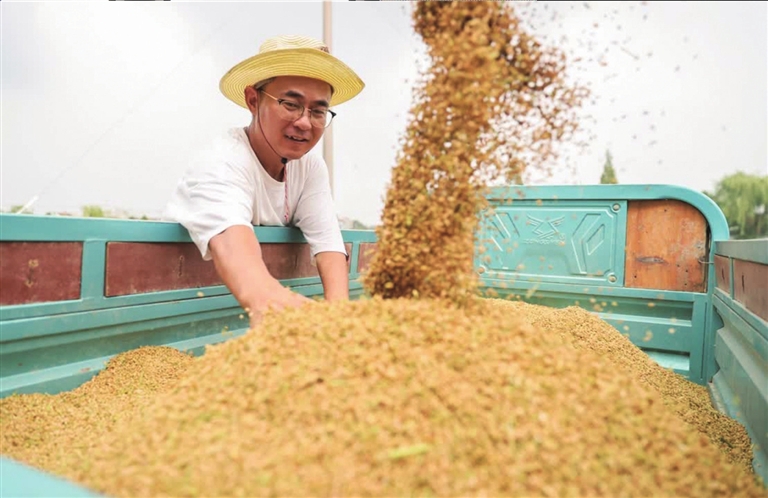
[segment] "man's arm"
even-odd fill
[[[226,285],[244,309],[248,311],[250,318],[250,326],[254,327],[261,319],[261,314],[268,309],[282,309],[286,307],[298,307],[312,300],[293,292],[281,285],[279,281],[270,275],[263,260],[260,245],[252,229],[238,224],[229,228],[212,238],[208,243],[217,271]]]
[[[321,252],[316,255],[316,261],[323,286],[326,301],[345,300],[349,298],[349,290],[348,271],[346,255],[338,252]]]

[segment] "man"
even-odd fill
[[[267,270],[252,225],[295,226],[301,229],[309,244],[320,275],[326,300],[348,299],[347,255],[331,197],[327,168],[321,157],[307,153],[316,145],[335,114],[330,108],[355,97],[365,85],[347,65],[329,54],[327,47],[317,40],[300,36],[280,36],[265,41],[256,55],[234,66],[221,80],[220,89],[225,96],[251,113],[249,126],[231,130],[199,155],[178,185],[163,218],[181,223],[189,232],[205,260],[212,260],[223,281],[249,315],[252,328],[265,310],[301,306],[310,300],[282,286]]]

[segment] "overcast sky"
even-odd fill
[[[87,203],[155,217],[160,214],[193,151],[227,128],[248,124],[249,114],[223,97],[217,89],[220,78],[232,65],[256,53],[264,38],[291,33],[322,38],[322,4],[318,2],[115,2],[103,1],[10,2],[0,1],[2,92],[1,206],[6,209],[39,196],[33,212],[62,211],[78,212]],[[587,150],[564,147],[559,174],[549,177],[533,174],[530,180],[550,184],[597,184],[607,148],[612,152],[620,183],[663,183],[710,190],[720,177],[738,171],[768,175],[768,10],[765,2],[700,2],[518,3],[521,13],[545,42],[557,44],[571,56],[571,78],[590,85],[595,99],[585,107],[583,123],[590,139]],[[411,6],[405,2],[333,2],[333,53],[357,71],[367,86],[359,97],[338,107],[334,126],[334,181],[338,215],[371,224],[378,222],[400,135],[405,129],[412,87],[424,49],[411,27]]]

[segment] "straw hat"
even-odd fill
[[[268,39],[260,46],[259,53],[237,64],[224,75],[220,82],[220,89],[226,97],[241,106],[247,108],[244,96],[245,88],[269,78],[280,76],[301,76],[313,78],[329,83],[333,90],[330,105],[334,106],[351,99],[362,91],[364,84],[354,71],[341,61],[330,54],[326,45],[319,41],[308,37],[292,35],[293,36],[280,36]]]

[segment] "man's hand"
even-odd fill
[[[258,292],[251,306],[243,306],[248,314],[250,321],[250,327],[253,328],[260,323],[264,313],[269,310],[281,310],[285,308],[295,307],[299,307],[309,303],[314,303],[314,301],[283,286],[276,280],[273,279],[276,284],[263,289],[263,292]]]
[[[270,309],[279,310],[288,307],[298,307],[313,301],[282,286],[279,281],[270,275],[263,260],[261,248],[252,228],[244,226],[232,226],[211,239],[209,245],[217,271],[226,285],[241,305],[249,314],[251,328],[255,327],[260,321],[264,312]]]

